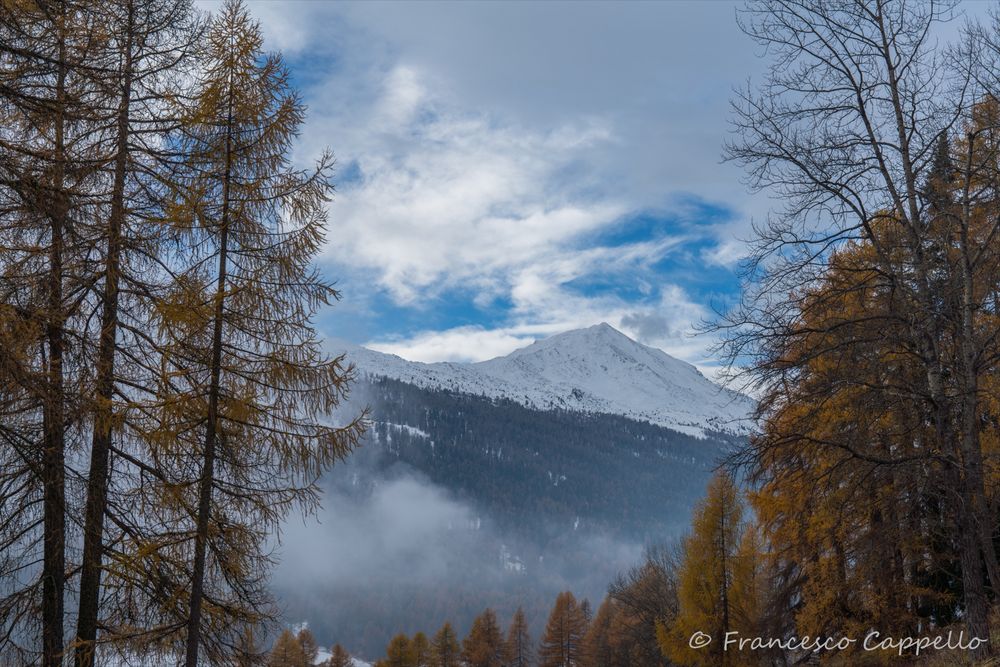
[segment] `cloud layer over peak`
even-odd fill
[[[664,4],[352,3],[252,3],[270,47],[284,50],[310,110],[297,157],[304,164],[327,144],[338,157],[337,189],[322,269],[339,284],[346,300],[321,317],[321,325],[331,334],[419,360],[479,360],[505,353],[537,337],[606,320],[637,338],[699,365],[710,365],[708,341],[689,337],[696,322],[737,293],[735,265],[743,251],[738,239],[756,208],[740,183],[737,168],[719,163],[731,89],[755,69],[752,44],[740,35],[729,3],[668,3]]]

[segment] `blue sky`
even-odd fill
[[[759,75],[764,65],[757,47],[737,30],[734,5],[726,2],[605,3],[391,3],[259,2],[249,6],[261,22],[269,48],[283,51],[310,111],[295,158],[305,164],[326,145],[337,155],[337,194],[330,208],[329,242],[320,260],[324,273],[336,280],[344,299],[318,319],[325,334],[423,361],[484,359],[503,354],[552,333],[606,321],[639,340],[711,370],[710,339],[690,336],[694,325],[738,294],[737,266],[751,219],[765,215],[768,202],[745,192],[738,166],[720,163],[732,89]]]

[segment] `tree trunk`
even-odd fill
[[[984,577],[975,518],[971,509],[963,504],[960,513],[960,526],[962,530],[960,562],[962,571],[963,597],[965,604],[966,626],[971,637],[989,638],[989,627],[988,620],[989,608],[984,583]],[[989,655],[988,643],[971,652],[971,658],[982,659]]]
[[[730,630],[729,589],[729,575],[730,565],[728,555],[728,547],[726,538],[727,528],[727,514],[729,510],[726,505],[726,490],[721,494],[720,531],[720,551],[719,556],[722,576],[721,587],[722,622],[722,639],[724,640]],[[721,661],[723,665],[728,664],[727,653],[724,649],[721,655]]]
[[[63,362],[63,331],[65,323],[62,288],[63,272],[63,237],[68,208],[64,183],[66,170],[64,149],[66,59],[65,14],[58,17],[59,36],[54,129],[54,152],[55,164],[52,188],[53,195],[50,214],[49,276],[46,333],[48,349],[48,375],[46,400],[43,410],[44,435],[43,478],[43,508],[42,629],[42,667],[59,667],[62,661],[65,572],[65,432]]]
[[[959,320],[957,330],[957,353],[960,379],[961,459],[964,464],[963,486],[963,533],[970,533],[978,542],[978,547],[966,557],[967,547],[963,549],[963,571],[966,558],[976,560],[978,565],[980,555],[993,593],[1000,591],[1000,576],[993,540],[993,521],[988,511],[983,468],[983,457],[979,435],[979,373],[975,326],[975,269],[970,234],[972,219],[969,191],[971,184],[975,135],[969,132],[967,170],[963,192],[959,234],[961,291]],[[974,585],[974,593],[982,598],[975,604],[985,606],[986,624],[977,636],[989,639],[988,599],[983,589],[984,573],[981,568],[970,575],[978,577]],[[995,652],[987,641],[979,655],[989,655]]]
[[[200,483],[194,560],[185,667],[197,667],[200,637],[200,623],[204,591],[204,581],[207,545],[218,434],[218,407],[220,388],[224,305],[226,288],[232,155],[232,91],[230,87],[225,157],[225,168],[223,180],[221,234],[213,329],[210,381],[203,467]]]
[[[934,296],[928,282],[929,273],[920,234],[917,228],[920,217],[917,201],[918,185],[910,153],[907,126],[899,93],[899,83],[894,59],[885,26],[882,2],[877,7],[876,14],[881,36],[881,44],[887,71],[892,104],[895,115],[907,195],[906,210],[899,211],[912,238],[911,242],[918,272],[918,296],[920,305],[926,311],[921,323],[927,343],[927,371],[930,397],[934,404],[935,418],[941,451],[958,449],[955,463],[961,467],[961,519],[956,527],[961,533],[960,539],[964,549],[961,556],[967,623],[970,633],[980,637],[989,637],[989,620],[982,575],[982,564],[979,557],[980,532],[977,519],[978,498],[970,484],[975,484],[975,470],[971,476],[968,466],[982,459],[976,443],[977,452],[969,461],[969,439],[979,440],[975,428],[970,431],[965,408],[961,410],[962,418],[957,446],[943,435],[954,430],[945,426],[954,415],[954,400],[948,396],[944,386],[940,352],[935,343],[937,332],[932,316]],[[971,274],[963,277],[963,303],[971,293]],[[965,334],[964,311],[960,329],[960,347],[972,342]],[[991,652],[987,643],[984,648],[976,652],[980,657]],[[967,349],[961,349],[959,353],[964,357]],[[968,268],[968,262],[963,262],[963,269]],[[968,225],[968,216],[962,222]],[[965,544],[971,539],[974,544]]]
[[[103,532],[109,480],[109,457],[111,445],[114,395],[114,375],[117,335],[121,245],[125,211],[124,196],[128,151],[129,114],[133,71],[134,2],[129,2],[127,32],[121,95],[117,121],[117,140],[114,177],[108,230],[103,307],[97,366],[96,405],[88,482],[75,658],[75,667],[93,667],[100,603],[100,589],[102,570]]]

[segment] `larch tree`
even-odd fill
[[[625,664],[646,667],[656,667],[663,664],[664,658],[659,646],[656,635],[658,625],[671,621],[676,617],[678,605],[678,572],[682,558],[674,549],[651,548],[643,562],[617,577],[609,588],[608,597],[612,603],[608,632],[609,644],[615,648],[616,658],[623,660]]]
[[[410,639],[404,634],[401,633],[394,636],[387,647],[386,652],[387,657],[385,663],[387,667],[412,667],[413,662]]]
[[[617,605],[614,599],[609,596],[602,601],[583,641],[588,667],[627,667],[630,663],[622,647]]]
[[[38,1],[5,3],[0,22],[0,478],[0,654],[51,667],[63,664],[74,647],[78,667],[94,665],[98,645],[124,652],[172,651],[183,641],[189,665],[198,661],[199,643],[211,662],[250,654],[241,643],[269,611],[265,589],[268,535],[290,509],[315,507],[319,474],[356,444],[363,422],[332,415],[346,393],[350,369],[323,354],[311,323],[313,312],[339,297],[309,266],[323,240],[331,158],[324,154],[314,170],[292,170],[287,157],[304,113],[279,57],[262,53],[259,32],[235,3],[228,4],[204,41],[189,0]],[[77,604],[75,634],[66,632],[67,597]]]
[[[908,253],[896,220],[882,219],[871,224],[871,237],[844,244],[826,261],[822,275],[796,292],[797,323],[769,344],[768,360],[760,357],[758,368],[783,379],[762,393],[761,433],[751,441],[751,468],[757,489],[751,498],[769,544],[769,557],[784,582],[769,587],[797,606],[794,622],[800,634],[835,631],[848,635],[874,626],[901,636],[929,626],[942,627],[962,616],[964,535],[958,533],[959,518],[968,507],[961,499],[962,473],[952,450],[941,446],[941,433],[952,428],[951,420],[931,419],[925,365],[913,352],[910,314],[919,308],[876,264],[879,248],[892,248],[886,259],[902,275]],[[926,205],[924,238],[933,292],[939,296],[934,316],[953,321],[961,307],[961,279],[948,268],[964,262],[954,221],[967,214],[970,239],[990,234],[996,202],[981,193],[995,177],[996,147],[984,130],[997,126],[995,101],[977,103],[961,140],[939,135],[920,193]],[[997,375],[986,354],[977,382],[982,388],[978,442],[985,464],[983,486],[988,503],[996,497],[998,437],[993,391]],[[981,300],[995,300],[998,271],[994,251],[984,249],[976,268]],[[976,183],[977,202],[968,213],[961,213],[964,183]],[[976,313],[980,327],[996,328],[996,309]],[[986,556],[982,583],[992,581]],[[962,175],[976,164],[974,181]],[[947,350],[949,336],[937,344]]]
[[[481,614],[475,618],[469,633],[463,642],[461,658],[467,667],[502,667],[504,658],[504,639],[494,611],[488,608]]]
[[[458,667],[460,663],[461,650],[459,645],[457,636],[450,623],[446,622],[442,626],[432,639],[431,644],[431,663],[432,667]]]
[[[430,643],[424,633],[418,631],[412,638],[410,642],[411,663],[412,667],[429,667],[431,658]]]
[[[506,652],[505,661],[507,667],[530,667],[533,663],[533,647],[527,622],[523,609],[519,607],[512,618],[508,631],[505,648]]]
[[[327,663],[328,667],[353,667],[353,661],[349,653],[338,643],[331,648],[331,656]]]
[[[82,351],[88,324],[87,286],[92,276],[89,259],[93,246],[94,192],[100,177],[94,166],[103,130],[98,101],[101,91],[96,71],[88,64],[102,45],[102,29],[83,3],[64,2],[6,3],[0,17],[0,112],[4,127],[0,133],[0,301],[3,307],[5,344],[0,356],[0,393],[6,425],[1,428],[3,465],[0,536],[4,587],[0,595],[0,652],[48,667],[61,666],[65,647],[64,620],[68,573],[75,571],[66,554],[77,520],[67,495],[67,461],[84,436],[84,396],[91,379]]]
[[[749,5],[739,18],[742,29],[768,50],[772,62],[759,89],[746,89],[735,102],[735,140],[727,147],[727,156],[748,167],[750,186],[773,193],[783,204],[756,231],[744,300],[723,319],[728,356],[745,370],[745,378],[767,397],[757,416],[766,421],[771,411],[801,399],[790,392],[808,354],[791,363],[779,356],[786,340],[803,335],[808,308],[825,308],[826,300],[804,301],[802,287],[822,278],[840,249],[855,241],[868,246],[864,266],[870,286],[891,296],[876,318],[861,310],[840,321],[838,327],[859,326],[905,355],[914,385],[890,382],[880,388],[858,381],[840,385],[839,400],[861,391],[877,401],[877,411],[897,396],[908,396],[925,421],[917,452],[894,448],[886,456],[884,440],[868,448],[840,449],[857,459],[889,467],[923,458],[927,463],[916,486],[942,492],[945,538],[958,546],[964,624],[972,637],[989,636],[989,599],[1000,587],[987,477],[992,455],[982,437],[992,417],[987,383],[998,359],[996,336],[989,333],[997,281],[995,242],[1000,220],[995,211],[994,119],[980,103],[997,99],[996,65],[1000,49],[993,30],[970,23],[946,58],[939,49],[934,27],[954,17],[954,3],[926,3],[896,0],[835,4],[812,0],[774,0]],[[951,178],[954,204],[943,208],[926,186],[946,134],[960,143]],[[801,440],[802,446],[814,449],[844,445],[836,438],[833,442]],[[987,642],[974,651],[977,660],[990,652]],[[749,449],[751,466],[759,450]]]
[[[286,628],[277,638],[267,660],[268,667],[308,667],[312,664],[307,659],[306,655],[296,635]]]
[[[255,626],[248,625],[244,628],[235,644],[232,657],[232,664],[236,667],[254,667],[266,662],[265,660],[267,651],[261,648],[258,644]]]
[[[849,635],[872,626],[903,634],[931,624],[950,623],[959,594],[953,577],[940,576],[951,569],[958,550],[947,526],[948,494],[942,493],[946,470],[936,452],[934,432],[912,392],[919,392],[921,372],[897,337],[904,322],[892,315],[893,289],[879,284],[878,273],[868,269],[872,247],[860,241],[838,250],[822,280],[801,291],[800,300],[808,306],[802,317],[803,335],[787,337],[782,356],[800,369],[784,388],[799,399],[792,402],[765,392],[768,414],[752,444],[754,454],[752,506],[769,544],[767,557],[788,583],[785,599],[797,599],[796,621],[799,632],[833,631]],[[889,243],[890,226],[880,225],[882,241]],[[863,321],[880,320],[877,331]]]
[[[745,599],[744,594],[754,592],[753,582],[746,579],[754,573],[741,563],[742,549],[748,543],[744,538],[747,526],[744,520],[744,502],[739,488],[727,473],[721,471],[712,478],[705,498],[695,510],[691,533],[684,541],[683,558],[678,576],[678,612],[668,625],[661,623],[658,627],[658,637],[664,654],[675,662],[694,665],[736,665],[741,656],[724,650],[726,633],[752,630],[748,618],[756,608],[754,601]],[[689,638],[698,631],[706,633],[714,640],[707,648],[693,649],[689,644]]]
[[[127,626],[126,635],[135,640],[143,627],[142,619],[120,616],[126,605],[116,605],[115,613],[100,614],[104,551],[108,547],[116,564],[110,571],[119,573],[128,562],[121,537],[105,542],[105,515],[113,513],[116,532],[132,533],[124,542],[134,541],[143,521],[131,512],[118,512],[118,502],[109,503],[109,490],[115,486],[129,486],[110,468],[113,448],[134,452],[137,447],[124,441],[143,440],[142,427],[136,424],[128,407],[155,389],[155,341],[150,340],[147,330],[154,308],[158,277],[162,283],[164,271],[157,271],[164,189],[160,183],[169,170],[170,157],[163,148],[178,122],[170,101],[182,93],[179,80],[192,65],[199,28],[188,0],[158,0],[154,2],[114,0],[89,8],[106,30],[102,49],[90,62],[107,94],[99,109],[108,128],[103,138],[100,158],[105,187],[94,194],[100,203],[94,228],[98,274],[94,282],[95,319],[100,323],[91,355],[94,378],[89,453],[78,602],[75,660],[77,667],[93,665],[99,624],[113,641],[117,626]],[[126,578],[142,578],[144,571],[132,568]],[[118,582],[110,582],[111,591],[120,591]],[[106,596],[117,601],[118,594]]]
[[[583,640],[588,628],[586,619],[582,609],[572,592],[566,591],[558,595],[548,620],[538,651],[539,667],[579,667],[584,664],[584,644]]]
[[[313,171],[292,169],[288,156],[304,116],[304,105],[291,89],[281,56],[263,53],[260,29],[238,2],[229,1],[212,20],[206,34],[202,67],[183,127],[184,173],[177,180],[171,224],[187,233],[177,257],[172,292],[159,302],[156,324],[163,339],[157,457],[166,472],[160,484],[164,517],[189,537],[172,547],[190,561],[190,587],[184,603],[172,609],[184,619],[186,667],[195,667],[203,650],[208,661],[223,659],[240,627],[265,621],[270,616],[266,579],[271,560],[265,545],[285,515],[295,507],[311,510],[318,501],[317,477],[334,462],[351,451],[364,429],[360,417],[336,424],[334,412],[345,396],[351,372],[341,359],[325,356],[311,322],[315,311],[340,296],[309,264],[324,242],[331,156],[324,154]]]
[[[308,627],[304,627],[298,631],[296,637],[306,658],[308,665],[312,665],[318,656],[319,648],[315,637]]]

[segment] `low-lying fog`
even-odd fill
[[[330,472],[324,480],[323,507],[315,517],[294,517],[286,523],[272,584],[289,624],[308,622],[322,646],[338,642],[362,657],[379,658],[390,638],[397,632],[433,634],[446,621],[451,621],[462,637],[476,615],[488,606],[494,608],[504,626],[518,606],[524,607],[537,637],[558,591],[571,590],[597,607],[614,575],[641,559],[642,545],[623,543],[576,526],[548,527],[558,537],[544,545],[513,531],[500,532],[488,516],[427,481],[419,473],[400,464],[382,472],[373,464],[378,452],[364,450]]]

